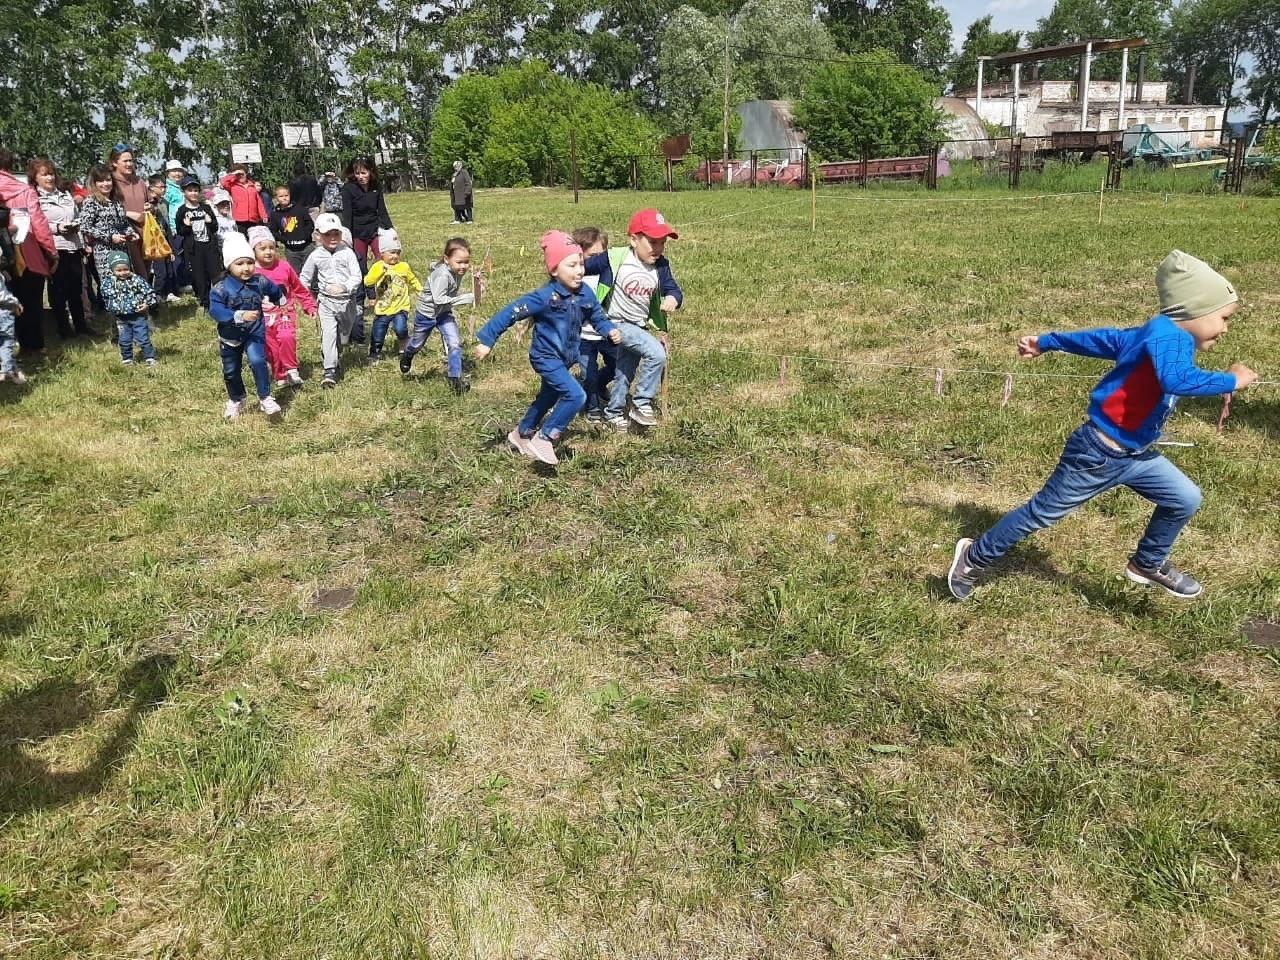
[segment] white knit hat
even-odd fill
[[[255,260],[254,253],[247,239],[239,233],[232,233],[224,238],[222,251],[224,267],[229,268],[234,261],[241,259]]]
[[[402,250],[402,245],[396,229],[380,229],[377,236],[377,240],[380,252],[394,251],[398,252]]]
[[[257,225],[250,228],[247,235],[248,242],[251,247],[255,247],[260,243],[267,242],[274,243],[275,239],[269,228],[261,225]]]

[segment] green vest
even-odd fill
[[[667,331],[667,316],[660,308],[662,298],[661,291],[655,287],[649,306],[649,322],[656,330]],[[625,246],[609,248],[608,253],[611,275],[616,279],[619,270],[626,256],[630,252],[630,248]],[[596,291],[597,297],[603,309],[607,311],[613,291],[611,286],[601,281],[597,286]]]

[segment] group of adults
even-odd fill
[[[11,287],[24,308],[15,325],[15,335],[24,356],[44,350],[46,314],[51,312],[63,339],[91,333],[86,314],[92,306],[86,282],[86,246],[78,231],[78,208],[84,197],[47,157],[33,157],[20,172],[18,156],[0,146],[0,204],[12,212],[11,232],[20,240],[21,268],[13,273]],[[365,157],[354,159],[345,169],[345,182],[335,191],[299,163],[288,185],[294,204],[314,212],[336,212],[351,233],[354,249],[362,269],[367,271],[370,257],[376,258],[378,230],[393,228],[373,158]],[[106,159],[114,183],[113,193],[141,237],[148,208],[146,179],[137,175],[135,152],[126,144],[116,144]],[[243,230],[268,222],[271,202],[248,168],[235,164],[219,182],[232,197],[232,216]],[[164,172],[171,211],[181,202],[179,185],[188,174],[179,162],[171,160]],[[151,276],[139,239],[130,244],[130,257],[139,276]],[[468,176],[462,214],[469,218],[470,189]],[[337,177],[328,173],[324,179],[336,186]]]

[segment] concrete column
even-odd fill
[[[1013,86],[1013,95],[1011,121],[1011,134],[1016,137],[1019,133],[1018,126],[1018,109],[1020,94],[1020,73],[1021,63],[1014,63]]]
[[[1088,115],[1090,72],[1092,52],[1092,41],[1086,43],[1086,50],[1082,57],[1080,75],[1080,95],[1081,109],[1079,130],[1087,130]]]
[[[1118,130],[1125,130],[1125,112],[1127,85],[1129,49],[1126,48],[1122,50],[1122,58],[1120,76],[1120,83],[1118,113]]]
[[[977,62],[977,87],[976,106],[975,111],[981,120],[982,114],[984,73],[985,57],[979,56]]]

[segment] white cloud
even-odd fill
[[[1007,14],[1016,13],[1038,5],[1038,0],[991,0],[986,7],[987,12],[993,14]]]

